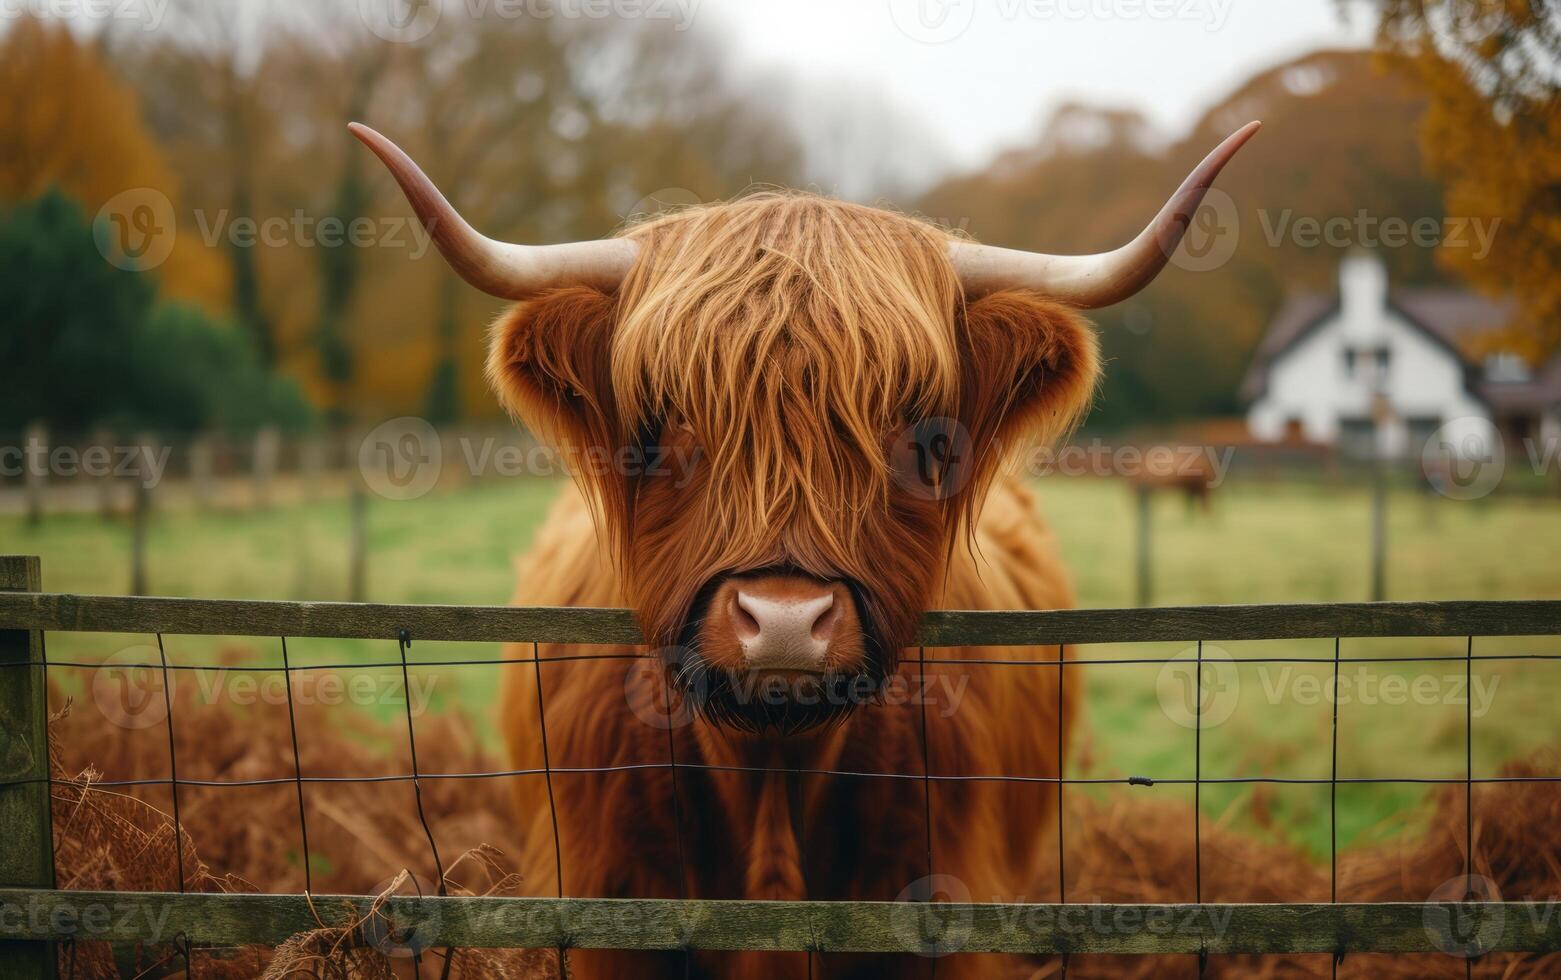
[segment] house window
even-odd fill
[[[1441,427],[1441,418],[1434,416],[1412,416],[1406,419],[1408,446],[1411,453],[1418,454],[1427,450],[1427,444]],[[1430,447],[1430,451],[1439,453],[1443,447]]]
[[[1391,349],[1386,347],[1366,348],[1346,347],[1343,352],[1345,375],[1351,379],[1360,379],[1372,382],[1380,382],[1386,379],[1391,363]]]
[[[1497,352],[1486,357],[1483,364],[1484,379],[1493,383],[1524,383],[1532,380],[1532,373],[1526,360],[1520,355],[1504,352]]]
[[[1338,449],[1347,456],[1354,458],[1369,458],[1375,454],[1375,446],[1376,426],[1370,417],[1346,417],[1340,419]]]

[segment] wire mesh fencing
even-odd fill
[[[448,960],[453,947],[523,947],[553,951],[553,970],[567,976],[570,949],[659,950],[690,957],[698,950],[792,951],[814,957],[831,953],[912,953],[936,960],[949,953],[1001,952],[1056,957],[1065,973],[1071,957],[1099,953],[1186,954],[1203,973],[1211,955],[1284,952],[1332,955],[1334,965],[1353,953],[1448,953],[1463,957],[1466,972],[1490,952],[1561,952],[1561,919],[1545,900],[1492,901],[1475,888],[1476,786],[1561,782],[1561,777],[1476,772],[1474,697],[1464,698],[1462,775],[1342,775],[1339,762],[1340,672],[1359,664],[1443,663],[1472,685],[1477,665],[1561,659],[1561,653],[1481,652],[1480,637],[1561,635],[1561,602],[1445,602],[931,613],[900,667],[923,681],[936,669],[1056,671],[1056,757],[1063,760],[1069,672],[1132,665],[1178,665],[1187,672],[1192,735],[1191,774],[1140,773],[1126,776],[940,771],[929,762],[927,700],[919,705],[920,765],[893,772],[782,766],[725,766],[680,757],[669,724],[663,761],[561,766],[548,739],[548,670],[583,661],[644,661],[643,638],[626,610],[282,602],[70,595],[37,592],[37,563],[6,558],[0,598],[0,725],[30,751],[0,779],[0,830],[15,846],[0,868],[0,903],[28,914],[0,916],[0,944],[44,975],[60,941],[168,941],[187,963],[193,948],[277,943],[310,929],[373,917],[387,934],[409,938],[415,960]],[[940,786],[997,782],[1054,788],[1056,903],[942,901],[929,891],[904,901],[750,901],[693,897],[686,861],[687,781],[717,771],[776,778],[886,781],[919,787],[925,833],[918,845],[929,881],[942,868],[932,812]],[[48,671],[98,668],[100,663],[48,657],[44,637],[55,632],[141,633],[155,642],[156,659],[143,666],[161,675],[168,775],[101,779],[93,787],[115,793],[162,786],[171,799],[177,886],[173,892],[113,893],[57,890],[52,876],[48,790],[66,781],[46,768]],[[1325,672],[1332,690],[1328,774],[1211,775],[1204,770],[1208,674],[1224,667],[1205,656],[1214,641],[1332,639],[1331,656],[1244,656],[1241,665],[1299,665]],[[1328,790],[1329,902],[1235,903],[1205,901],[1204,789],[1257,784],[1309,786]],[[1463,890],[1420,902],[1340,902],[1338,791],[1370,785],[1451,786],[1463,792]],[[1183,786],[1191,795],[1185,826],[1162,828],[1193,840],[1191,902],[1178,904],[1081,902],[1067,889],[1070,840],[1063,803],[1069,790],[1113,786]],[[571,895],[554,782],[649,769],[668,773],[676,835],[678,899]],[[438,830],[424,809],[424,789],[437,781],[530,778],[543,781],[553,846],[552,897],[472,897],[447,891]],[[390,897],[317,895],[306,790],[342,783],[407,783],[434,876],[431,893]],[[420,766],[411,691],[412,671],[492,667],[532,672],[540,735],[540,766],[437,773]],[[190,890],[180,797],[196,790],[266,786],[293,789],[304,882],[302,894],[220,894]],[[180,672],[212,668],[282,675],[292,773],[241,780],[182,776],[170,679]],[[293,678],[309,671],[398,671],[404,691],[405,772],[347,775],[311,773],[303,762]],[[171,663],[163,638],[168,635],[241,635],[274,641],[280,666]],[[1344,655],[1342,637],[1456,637],[1462,652],[1390,657]],[[331,663],[298,663],[287,643],[305,637],[380,640],[385,656]],[[455,640],[530,645],[504,657],[418,658],[418,642]],[[1084,646],[1160,641],[1191,643],[1191,657],[1076,656]],[[1033,657],[960,657],[961,647],[1019,647],[1044,653]],[[84,909],[95,904],[125,913],[86,929]]]

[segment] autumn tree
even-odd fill
[[[268,421],[301,427],[312,415],[297,387],[264,370],[245,334],[217,322],[195,306],[157,301],[156,273],[124,268],[103,260],[90,218],[79,203],[53,188],[34,198],[0,211],[0,308],[6,309],[5,328],[0,330],[0,430],[14,432],[37,420],[70,434],[105,425],[127,431],[150,428],[165,432],[186,432],[214,428],[246,430]]]
[[[163,29],[152,36],[125,30],[107,42],[117,63],[140,84],[143,109],[204,214],[225,221],[290,223],[282,241],[239,244],[214,226],[213,250],[231,263],[233,315],[335,416],[420,412],[439,421],[495,410],[480,373],[485,326],[502,304],[462,284],[406,225],[411,215],[395,185],[344,127],[353,118],[382,129],[416,157],[471,222],[490,235],[519,241],[550,242],[611,235],[653,192],[675,187],[677,203],[730,197],[755,182],[806,183],[787,123],[766,111],[759,93],[736,76],[717,46],[649,23],[563,17],[461,16],[455,7],[417,43],[388,43],[368,30],[353,4],[264,8],[234,0],[174,0]],[[372,221],[373,243],[327,242],[315,233],[322,221],[348,226],[356,219]],[[290,228],[300,215],[309,229]]]
[[[1430,100],[1421,125],[1421,140],[1430,169],[1445,184],[1445,204],[1448,215],[1497,219],[1500,223],[1488,252],[1444,247],[1440,256],[1446,265],[1489,293],[1515,297],[1519,315],[1501,342],[1538,360],[1561,347],[1561,8],[1551,0],[1381,0],[1378,39],[1390,62],[1416,81]]]
[[[1368,52],[1322,50],[1261,71],[1210,108],[1186,135],[1168,145],[1136,111],[1067,104],[1056,111],[1029,142],[1000,156],[982,171],[946,180],[920,199],[918,210],[992,244],[1060,253],[1082,253],[1114,248],[1133,237],[1207,151],[1244,122],[1261,118],[1264,128],[1221,175],[1188,239],[1196,247],[1208,219],[1230,229],[1229,251],[1200,259],[1185,247],[1153,287],[1116,306],[1093,312],[1107,359],[1104,386],[1090,424],[1111,428],[1189,417],[1239,413],[1238,386],[1264,329],[1289,292],[1331,292],[1342,254],[1362,242],[1354,227],[1357,215],[1410,220],[1441,216],[1440,185],[1425,175],[1415,130],[1426,101],[1412,84],[1375,68]],[[1378,248],[1396,285],[1439,281],[1432,248],[1412,243],[1400,248]],[[1333,221],[1348,229],[1347,241],[1320,241],[1297,232],[1298,224]]]
[[[102,43],[127,77],[135,78],[147,124],[184,180],[187,196],[199,211],[202,231],[228,227],[233,217],[256,217],[264,212],[261,172],[266,165],[266,148],[275,140],[277,119],[265,100],[256,71],[262,52],[275,33],[272,21],[258,15],[259,5],[243,5],[237,0],[173,0],[160,30],[153,35],[131,24],[107,32]],[[231,236],[203,242],[212,259],[227,266],[229,288],[224,301],[234,320],[250,336],[264,363],[275,367],[282,357],[274,307],[263,291],[258,250]]]
[[[708,46],[652,22],[643,24],[516,18],[490,21],[454,20],[417,47],[396,73],[397,94],[382,103],[398,137],[404,139],[460,211],[497,236],[516,241],[548,242],[605,236],[662,203],[683,204],[735,196],[756,181],[800,183],[799,153],[789,130]],[[448,420],[461,413],[463,384],[479,378],[476,334],[462,326],[484,323],[493,302],[475,298],[484,315],[474,315],[471,291],[452,276],[441,274],[436,294],[434,363],[424,410],[434,420]],[[672,202],[656,202],[650,196],[670,189]]]
[[[9,94],[0,101],[0,201],[25,202],[56,186],[94,213],[124,191],[138,191],[166,198],[177,210],[181,187],[161,147],[144,124],[136,94],[103,62],[94,46],[77,38],[62,24],[23,17],[0,38],[0,89]],[[214,306],[221,305],[224,288],[223,267],[201,248],[196,234],[175,234],[171,253],[156,271],[168,295]]]

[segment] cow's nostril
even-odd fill
[[[732,598],[729,611],[738,637],[743,640],[751,640],[756,638],[761,634],[762,625],[744,603],[749,598],[739,591]]]
[[[821,641],[827,641],[832,637],[836,624],[840,617],[840,609],[834,602],[831,594],[829,601],[811,627],[811,634],[814,639]]]

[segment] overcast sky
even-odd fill
[[[1362,46],[1370,41],[1372,21],[1361,9],[1342,19],[1336,0],[670,0],[693,10],[689,31],[717,31],[736,47],[737,60],[756,68],[781,67],[816,80],[854,86],[876,85],[903,110],[932,128],[958,168],[978,165],[1000,149],[1029,141],[1043,115],[1060,102],[1073,99],[1140,108],[1166,133],[1177,136],[1207,107],[1252,73],[1276,62],[1324,46]]]

